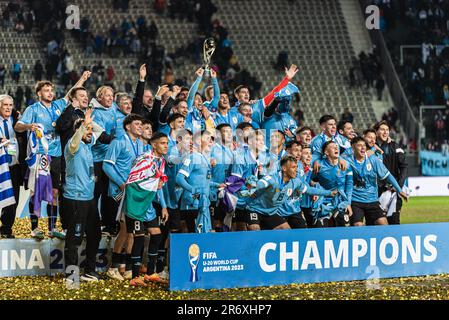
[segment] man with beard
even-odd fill
[[[75,132],[72,138],[68,142],[64,151],[67,164],[66,181],[64,192],[64,203],[66,215],[67,231],[64,252],[66,272],[66,283],[69,284],[73,283],[69,266],[74,266],[78,267],[78,248],[81,244],[83,239],[84,233],[86,233],[86,262],[83,275],[81,276],[81,280],[88,281],[96,281],[100,280],[100,276],[95,270],[96,258],[101,236],[100,221],[94,197],[94,177],[93,158],[91,149],[96,140],[93,131],[97,134],[101,134],[102,128],[92,122],[92,111],[90,108],[85,114],[84,122],[81,118],[75,121],[74,128]]]
[[[55,96],[54,91],[54,84],[48,81],[38,81],[35,87],[35,91],[39,99],[35,104],[28,106],[20,119],[16,124],[14,128],[18,133],[29,131],[36,131],[39,124],[43,126],[45,138],[48,142],[48,154],[51,158],[50,169],[53,191],[53,204],[47,206],[49,236],[63,237],[55,228],[56,224],[59,201],[58,197],[62,189],[61,168],[61,158],[62,154],[60,137],[56,130],[56,122],[66,107],[72,90],[83,85],[90,76],[90,72],[86,71],[78,81],[73,88],[70,89],[64,98],[53,101]],[[31,200],[29,207],[30,211],[31,227],[32,231],[31,234],[35,239],[43,239],[43,233],[38,227],[38,218],[34,211],[34,206]],[[39,145],[38,154],[46,154],[43,146]]]

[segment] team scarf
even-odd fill
[[[149,208],[157,193],[159,184],[162,180],[163,184],[168,181],[168,177],[164,174],[165,164],[165,159],[156,157],[152,150],[151,150],[136,159],[126,182],[124,198],[123,210],[128,217],[139,221],[143,221]]]
[[[31,131],[28,139],[27,150],[27,158],[25,159],[28,166],[28,172],[27,185],[30,190],[30,203],[33,204],[33,213],[40,218],[41,208],[41,202],[45,201],[51,205],[53,202],[53,194],[52,189],[53,189],[50,170],[51,157],[47,154],[48,150],[48,143],[44,135],[44,129],[42,125],[38,123],[38,129],[35,131]],[[40,145],[43,149],[45,154],[38,153],[39,147]]]

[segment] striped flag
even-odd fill
[[[7,159],[7,155],[3,147],[0,147],[0,209],[7,207],[16,203],[9,170],[9,164]]]
[[[151,151],[144,154],[140,157],[136,159],[129,176],[126,185],[124,200],[124,211],[127,216],[139,221],[143,221],[147,211],[155,197],[158,189],[159,182],[161,181],[165,183],[168,178],[164,173],[165,161],[162,157],[160,164],[158,164],[158,158],[155,157],[152,151]]]
[[[28,174],[27,186],[30,190],[30,201],[34,207],[34,214],[39,217],[41,216],[41,205],[44,200],[51,205],[53,201],[52,183],[51,179],[50,168],[51,157],[46,154],[38,154],[39,146],[41,145],[45,153],[48,151],[48,143],[44,135],[43,127],[39,123],[39,129],[31,132],[28,140],[26,161],[29,169]]]

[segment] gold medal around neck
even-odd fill
[[[56,122],[52,122],[52,126],[55,127],[56,127]]]

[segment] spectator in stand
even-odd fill
[[[121,0],[121,8],[123,12],[127,12],[129,8],[129,0]]]
[[[154,8],[156,12],[160,14],[164,13],[166,6],[166,0],[155,0],[154,3]]]
[[[28,86],[26,86],[25,89],[25,105],[27,105],[27,106],[32,104],[36,102],[35,101],[33,98],[33,94],[32,89]],[[18,111],[20,111],[19,109]]]
[[[29,10],[25,15],[26,20],[25,24],[25,28],[24,32],[26,33],[30,33],[32,30],[34,25],[35,17],[32,10]]]
[[[101,56],[103,54],[104,46],[104,39],[101,35],[97,35],[95,38],[95,53],[99,56]]]
[[[21,73],[22,71],[22,67],[20,63],[19,62],[15,62],[12,67],[12,79],[17,83],[19,82]]]
[[[274,64],[274,69],[277,70],[283,71],[286,67],[290,65],[288,57],[288,53],[286,51],[282,51],[278,54],[276,62]]]
[[[34,78],[36,82],[42,80],[42,76],[43,76],[44,69],[42,65],[40,60],[37,60],[34,66]]]
[[[434,119],[436,132],[436,137],[435,137],[437,142],[440,143],[445,139],[446,131],[445,127],[446,119],[446,115],[440,110],[438,110],[437,114],[436,114]]]
[[[0,64],[0,84],[2,88],[4,88],[4,84],[6,75],[6,70],[4,66],[5,65]]]
[[[107,80],[108,82],[112,82],[115,76],[115,74],[113,66],[109,66],[107,70]]]
[[[353,115],[350,111],[349,108],[346,107],[340,118],[340,121],[346,121],[352,123],[353,123],[354,117],[353,119]]]
[[[385,86],[385,82],[382,75],[380,74],[379,74],[376,81],[376,85],[377,95],[378,101],[382,101],[382,97]]]
[[[159,34],[159,31],[154,21],[152,21],[148,29],[148,38],[151,40],[155,41],[157,38]]]
[[[21,110],[24,98],[24,92],[21,86],[18,86],[16,90],[14,102],[15,104],[15,109],[17,110]]]
[[[2,15],[2,25],[5,30],[9,30],[9,29],[11,26],[11,21],[10,12],[7,7],[3,12]]]

